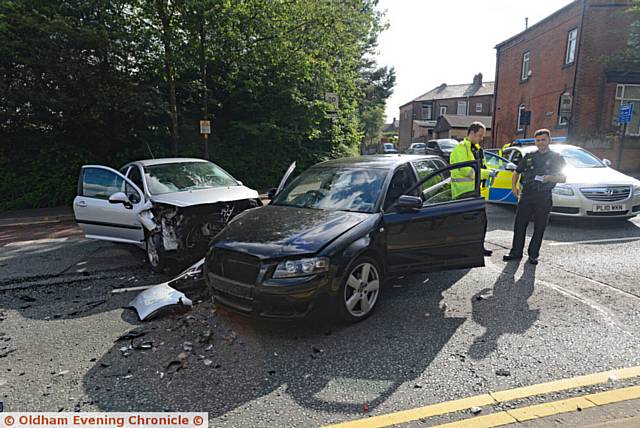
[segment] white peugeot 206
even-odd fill
[[[206,160],[187,158],[168,158],[130,162],[117,171],[106,166],[86,165],[81,168],[76,196],[73,205],[76,220],[87,238],[135,244],[145,248],[149,262],[154,270],[161,271],[168,267],[179,269],[203,257],[209,242],[234,216],[247,209],[262,206],[258,192],[245,186],[217,165]]]

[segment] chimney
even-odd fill
[[[483,77],[482,73],[478,73],[478,74],[474,76],[473,80],[473,84],[476,86],[482,86],[482,81]]]

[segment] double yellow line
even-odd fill
[[[632,378],[640,376],[640,366],[636,366],[559,380],[523,387],[480,395],[377,416],[331,425],[326,428],[355,428],[362,427],[372,428],[389,426],[446,414],[478,407],[501,404],[506,402],[524,398],[605,383],[612,381]],[[440,426],[450,428],[474,427],[472,428],[494,427],[587,408],[640,398],[640,385],[626,388],[616,389],[609,391],[581,396],[527,407],[493,413]]]

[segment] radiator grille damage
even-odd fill
[[[140,214],[141,221],[149,233],[160,233],[162,237],[162,244],[165,251],[187,250],[194,255],[199,251],[198,257],[202,256],[212,238],[220,232],[233,217],[247,209],[254,208],[260,206],[261,202],[255,199],[246,199],[236,201],[222,202],[184,207],[178,207],[166,204],[155,204]]]

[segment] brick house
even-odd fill
[[[602,157],[616,161],[620,138],[620,127],[617,123],[617,114],[620,104],[635,101],[640,111],[640,70],[617,70],[606,62],[606,56],[627,45],[627,33],[632,17],[624,12],[630,4],[630,0],[576,0],[524,31],[497,45],[494,123],[492,127],[494,146],[499,146],[516,138],[531,137],[535,129],[549,128],[554,136],[567,136],[570,143],[582,146]],[[640,168],[640,112],[636,111],[627,132],[622,170],[634,170]],[[525,122],[523,112],[530,112],[530,125],[526,126]]]
[[[480,122],[484,124],[486,129],[483,145],[490,145],[491,137],[492,116],[477,116],[473,115],[465,116],[452,115],[446,114],[438,118],[434,131],[434,138],[441,139],[452,138],[460,140],[467,136],[468,127],[474,122]]]
[[[491,117],[494,107],[493,97],[494,87],[494,82],[483,82],[481,72],[473,77],[473,83],[456,85],[448,85],[444,83],[400,107],[399,146],[399,150],[404,151],[412,142],[421,141],[437,138],[435,130],[438,118],[444,115],[473,116]]]

